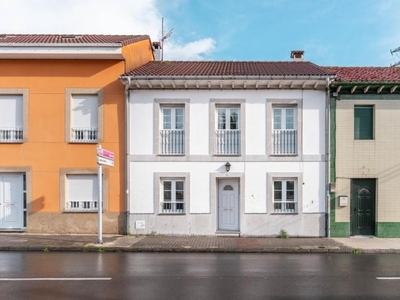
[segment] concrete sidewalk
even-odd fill
[[[17,233],[0,233],[0,251],[73,251],[96,252],[199,252],[266,253],[400,253],[400,239],[392,238],[292,238],[285,239],[277,238],[222,237],[206,236],[164,236],[160,235],[150,236],[137,236],[103,235],[103,244],[97,244],[97,235],[52,235]]]

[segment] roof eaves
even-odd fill
[[[62,48],[67,47],[122,47],[122,43],[0,43],[0,47],[53,47],[58,47]]]

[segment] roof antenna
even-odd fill
[[[390,51],[393,57],[393,53],[400,52],[400,47],[397,48],[392,50],[390,50]],[[395,63],[390,65],[391,67],[395,67],[400,66],[400,61],[399,61]]]
[[[173,28],[164,35],[164,18],[162,18],[162,29],[161,36],[162,34],[161,43],[161,61],[163,61],[164,44],[164,40],[168,39],[171,35],[173,30]]]

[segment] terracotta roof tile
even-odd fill
[[[117,44],[121,44],[123,46],[151,38],[147,35],[99,35],[77,34],[2,34],[0,37],[0,45],[5,46],[4,44],[10,44],[10,46],[17,44],[63,44],[61,45],[70,44],[111,44],[109,43]]]
[[[245,61],[152,61],[123,75],[124,76],[142,76],[153,77],[166,76],[170,77],[179,76],[297,76],[326,76],[330,73],[310,62],[295,62],[291,61],[287,62]]]
[[[400,82],[400,68],[396,67],[336,67],[321,67],[328,72],[337,75],[335,81],[338,82]]]

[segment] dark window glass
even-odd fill
[[[359,140],[368,140],[373,139],[373,106],[355,106],[354,109],[354,139]]]

